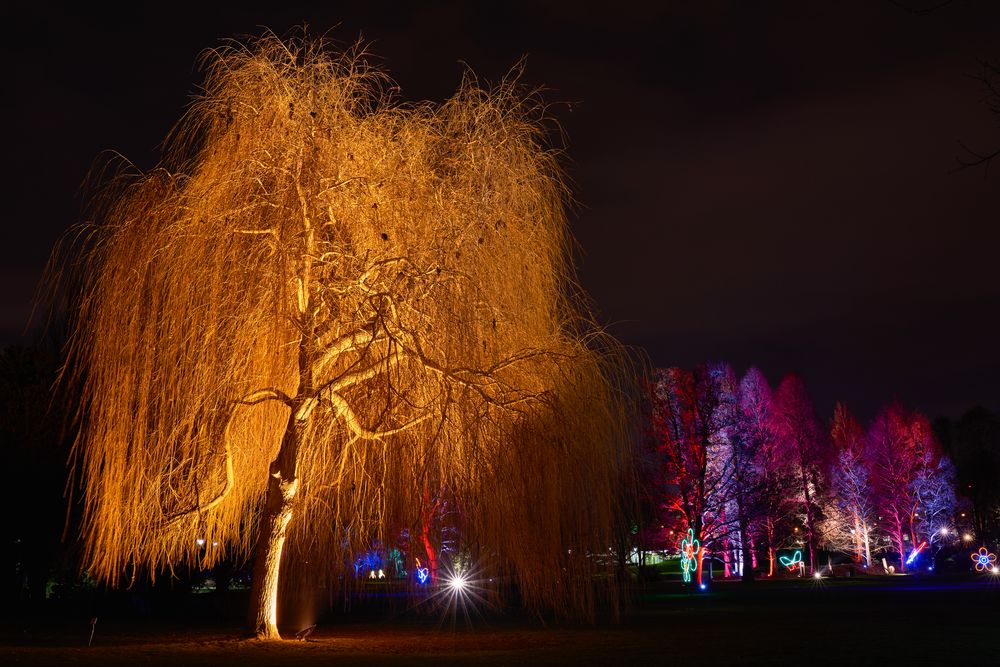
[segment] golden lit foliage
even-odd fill
[[[82,395],[76,459],[85,487],[86,560],[93,574],[113,584],[138,564],[154,573],[177,562],[209,566],[224,555],[251,556],[270,469],[287,428],[298,424],[298,493],[288,535],[286,569],[309,563],[313,574],[332,582],[374,538],[390,543],[402,528],[417,529],[426,497],[448,498],[464,546],[489,561],[498,578],[513,577],[529,606],[586,614],[594,603],[588,578],[608,565],[585,554],[605,553],[612,542],[628,465],[623,357],[615,343],[594,332],[585,310],[576,302],[563,187],[555,157],[541,142],[541,106],[508,82],[488,93],[468,79],[446,104],[399,105],[384,94],[386,78],[356,54],[330,58],[318,42],[264,37],[249,46],[234,45],[207,53],[205,90],[172,133],[162,167],[108,188],[93,219],[55,266],[78,266],[66,376]],[[196,538],[220,544],[216,549],[199,548]]]

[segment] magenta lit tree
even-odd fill
[[[819,513],[818,501],[822,481],[823,457],[822,437],[812,403],[800,378],[791,373],[781,381],[774,396],[773,425],[775,432],[777,448],[785,462],[791,469],[795,479],[795,495],[800,505],[805,534],[805,545],[808,551],[810,572],[815,571],[815,562]]]
[[[772,504],[769,496],[772,489],[777,490],[780,485],[777,467],[772,473],[768,453],[774,440],[771,426],[772,392],[764,375],[757,368],[749,368],[737,386],[737,428],[730,438],[733,463],[731,502],[735,507],[737,539],[741,549],[741,576],[744,581],[752,581],[756,562],[754,544],[754,527],[763,527],[764,533],[773,536],[767,540],[769,556],[773,560],[776,551],[770,546],[773,542],[774,526],[767,508]]]

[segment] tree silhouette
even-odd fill
[[[513,581],[525,605],[569,614],[593,611],[592,575],[604,565],[587,554],[606,550],[615,531],[619,487],[628,454],[618,361],[614,343],[594,333],[576,293],[564,207],[566,197],[553,151],[543,148],[540,105],[507,82],[487,94],[469,77],[453,99],[440,106],[393,104],[384,75],[368,67],[359,52],[331,58],[318,41],[266,37],[245,46],[234,44],[207,53],[204,91],[172,133],[162,166],[145,175],[114,181],[87,224],[56,255],[53,282],[72,275],[72,324],[63,379],[81,392],[75,460],[85,491],[86,560],[92,574],[113,584],[147,566],[153,574],[180,561],[208,567],[227,554],[254,558],[250,621],[258,637],[277,638],[279,576],[283,571],[335,585],[355,553],[405,527],[418,536],[431,504],[447,498],[467,552],[490,561],[495,581]]]
[[[941,424],[940,436],[947,446],[947,451],[956,468],[957,491],[969,501],[970,505],[973,532],[979,540],[996,540],[1000,535],[1000,484],[996,483],[1000,475],[1000,416],[985,407],[977,407],[967,411],[958,422]]]

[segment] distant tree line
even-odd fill
[[[623,554],[632,548],[675,552],[689,527],[709,558],[716,559],[731,576],[777,575],[784,570],[780,559],[799,550],[808,569],[826,568],[826,553],[878,571],[883,557],[905,572],[907,555],[926,540],[922,565],[932,564],[935,555],[957,547],[996,546],[1000,538],[1000,413],[979,406],[956,420],[940,418],[932,424],[925,415],[888,403],[865,428],[841,402],[827,422],[818,418],[801,378],[789,374],[772,390],[763,374],[753,367],[739,378],[727,364],[706,364],[693,369],[670,368],[657,371],[649,383],[645,455],[639,466],[645,510],[617,547]],[[71,397],[51,394],[60,363],[57,343],[10,346],[0,351],[0,444],[7,459],[10,482],[2,486],[4,505],[10,509],[1,553],[4,597],[19,606],[44,600],[54,584],[71,582],[79,577],[76,546],[79,512],[67,512],[67,458],[73,436],[62,431]]]
[[[925,415],[893,402],[886,404],[865,428],[842,402],[828,421],[819,419],[801,378],[788,374],[773,392],[762,372],[752,367],[740,379],[727,363],[713,363],[689,369],[671,368],[656,371],[649,387],[649,431],[643,475],[648,529],[638,532],[637,548],[677,549],[689,530],[701,549],[696,575],[699,583],[708,557],[721,562],[725,575],[753,580],[755,570],[773,576],[795,560],[796,550],[810,573],[829,567],[834,558],[848,557],[859,569],[882,571],[883,559],[900,572],[919,566],[933,567],[935,557],[944,549],[997,539],[1000,518],[1000,416],[983,408],[975,408],[957,422],[941,420],[935,425]]]

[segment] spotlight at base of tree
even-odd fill
[[[443,570],[435,580],[436,586],[432,587],[429,599],[430,603],[445,614],[456,618],[460,614],[468,619],[470,614],[490,605],[491,603],[485,594],[494,580],[485,576],[483,570],[465,559],[457,564],[442,563]]]
[[[997,575],[995,574],[1000,574],[1000,568],[996,567],[998,566],[993,566],[990,571],[991,571],[992,574]]]
[[[464,574],[465,573],[458,572],[449,576],[446,582],[448,588],[457,593],[461,593],[465,591],[468,585],[468,580]]]
[[[817,572],[814,573],[813,577],[816,579],[821,579],[822,577],[821,573],[817,571]]]
[[[703,591],[707,589],[707,585],[704,583],[703,583],[699,585],[700,590],[702,590]]]

